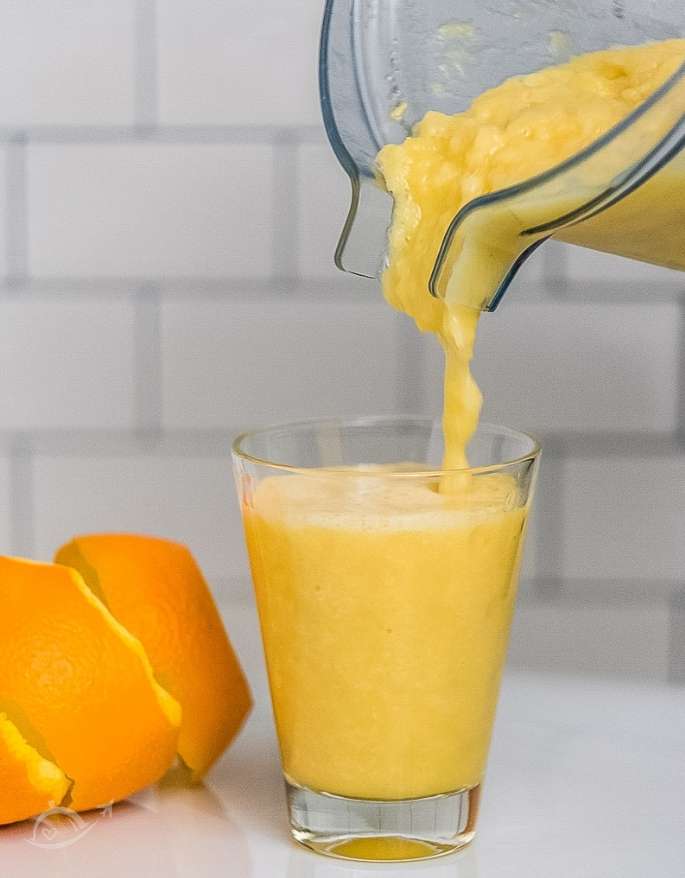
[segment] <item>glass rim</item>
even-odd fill
[[[372,415],[348,418],[340,417],[314,417],[291,422],[284,422],[245,431],[236,436],[231,445],[232,454],[237,458],[252,464],[288,473],[303,475],[323,474],[341,478],[359,477],[361,471],[354,467],[347,468],[293,465],[257,457],[241,448],[244,442],[254,436],[318,426],[325,427],[369,427],[385,424],[390,425],[406,422],[435,426],[440,420],[429,416],[399,414],[395,415]],[[472,467],[468,466],[452,468],[392,471],[376,474],[372,472],[364,473],[370,477],[413,479],[440,478],[452,474],[479,474],[499,471],[529,461],[534,461],[540,456],[542,449],[537,439],[528,433],[502,425],[481,421],[476,429],[499,433],[503,436],[528,441],[531,447],[526,453],[500,462]]]

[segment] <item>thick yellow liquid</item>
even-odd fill
[[[350,797],[392,799],[426,796],[478,785],[483,774],[514,598],[525,510],[518,505],[514,481],[499,475],[474,479],[471,489],[459,495],[440,493],[423,484],[348,474],[272,477],[261,482],[244,514],[284,770],[293,781],[311,788]]]
[[[360,798],[395,799],[425,796],[475,786],[482,780],[513,605],[526,511],[509,476],[453,473],[432,485],[409,479],[315,473],[266,478],[244,502],[244,515],[285,773],[296,783],[325,792]],[[481,397],[469,370],[479,312],[427,294],[427,284],[440,241],[456,210],[473,198],[538,174],[583,148],[631,110],[672,73],[685,56],[685,41],[583,56],[568,64],[509,81],[479,98],[470,110],[453,118],[430,112],[404,144],[383,149],[378,166],[396,203],[384,289],[390,303],[412,316],[420,329],[437,334],[446,352],[444,424],[446,469],[465,467],[467,443],[478,423]],[[468,266],[461,281],[481,283],[493,272],[487,249],[461,254]]]
[[[453,275],[446,301],[428,295],[428,282],[442,238],[455,214],[472,199],[521,182],[550,169],[585,148],[631,112],[672,75],[685,60],[685,40],[672,40],[630,48],[615,49],[579,56],[568,63],[509,80],[480,96],[467,111],[453,116],[429,112],[402,144],[384,146],[378,157],[379,171],[396,204],[390,234],[390,262],[382,280],[387,301],[413,318],[421,330],[437,333],[446,352],[444,424],[446,468],[466,464],[465,446],[477,425],[481,399],[469,370],[479,312],[456,303],[469,299],[470,288],[492,292],[517,253],[517,233],[543,219],[550,203],[518,203],[519,216],[504,206],[477,234],[457,241]],[[681,170],[663,172],[607,214],[564,231],[563,239],[592,246],[597,239],[601,248],[643,258],[651,252],[662,264],[679,264],[672,254],[680,240],[680,219],[673,217],[684,188]],[[645,216],[656,211],[663,217],[663,229],[657,242],[649,224],[643,236],[639,235]],[[579,178],[578,187],[591,193],[596,181]],[[565,192],[551,215],[563,214],[563,203],[572,193]],[[673,174],[678,175],[677,197],[673,197]],[[632,248],[622,247],[621,238],[631,238]]]

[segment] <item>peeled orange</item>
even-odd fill
[[[5,759],[24,760],[29,785],[37,786],[41,793],[57,795],[62,787],[61,772],[73,781],[70,804],[75,810],[83,810],[125,797],[162,777],[175,757],[181,717],[180,704],[157,683],[142,644],[117,621],[74,570],[60,566],[0,556],[0,705],[11,721],[15,714],[23,735],[38,752],[29,755],[5,725]],[[4,819],[22,819],[34,806],[3,781],[0,788]],[[46,767],[46,761],[58,767],[59,775]],[[34,807],[40,810],[45,801],[39,798]],[[41,778],[50,777],[47,791]]]
[[[158,682],[180,702],[184,713],[177,752],[198,780],[221,754],[240,728],[251,706],[249,689],[205,580],[190,551],[184,546],[164,539],[122,534],[78,536],[56,553],[55,562],[77,569],[94,593],[100,597],[117,620],[143,644]]]
[[[0,776],[2,783],[0,790],[0,825],[28,818],[44,811],[61,802],[69,789],[70,783],[62,771],[53,763],[41,756],[23,737],[16,726],[10,721],[4,713],[0,713]]]

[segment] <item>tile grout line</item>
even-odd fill
[[[295,130],[283,129],[275,136],[272,148],[273,175],[272,182],[272,205],[271,280],[277,287],[280,282],[288,289],[299,276],[299,239],[298,162],[300,141]]]
[[[600,603],[613,606],[634,606],[655,605],[661,607],[681,593],[685,596],[681,579],[672,578],[652,579],[643,577],[629,578],[604,576],[592,577],[563,577],[563,589],[549,598],[549,579],[544,576],[521,576],[521,582],[529,587],[521,592],[521,601],[534,605],[554,603],[560,605],[587,606],[591,603]]]
[[[568,457],[562,441],[549,439],[542,442],[542,455],[538,489],[533,501],[536,506],[539,519],[544,522],[544,527],[538,527],[536,550],[537,557],[544,560],[537,562],[543,569],[543,573],[537,575],[533,584],[533,593],[539,599],[543,600],[558,597],[563,593],[565,503],[565,482]],[[547,447],[549,457],[556,472],[554,480],[546,490],[542,488],[545,478],[545,451]]]
[[[28,197],[27,192],[26,139],[24,133],[17,133],[7,146],[6,161],[6,191],[5,226],[7,273],[6,285],[10,291],[17,292],[28,280]]]
[[[10,289],[5,279],[0,277],[0,297],[9,291],[21,290],[23,296],[27,297],[51,299],[57,293],[63,298],[76,298],[86,295],[90,298],[124,296],[144,286],[154,286],[161,296],[174,300],[226,298],[249,295],[269,297],[280,300],[283,284],[282,279],[272,277],[258,278],[251,276],[184,276],[173,279],[153,276],[135,277],[84,276],[47,277],[14,283]],[[369,296],[344,278],[330,279],[323,277],[297,277],[297,290],[303,298],[320,296],[320,302],[332,301],[331,292],[339,292],[351,300],[369,302]],[[377,298],[378,304],[382,306],[382,298]]]
[[[10,515],[10,544],[12,553],[19,556],[33,557],[35,546],[35,527],[33,497],[34,479],[33,457],[30,440],[26,434],[16,434],[10,450],[10,480],[9,493]]]
[[[251,276],[180,276],[175,279],[161,276],[108,277],[104,276],[71,276],[16,279],[10,285],[6,278],[0,277],[0,297],[9,292],[20,290],[23,296],[43,297],[56,293],[67,295],[109,296],[127,293],[144,285],[155,285],[163,296],[176,298],[229,296],[247,293],[273,296],[282,292],[282,280],[273,277],[264,279]],[[338,292],[368,301],[368,295],[357,290],[356,283],[342,274],[336,278],[312,275],[297,277],[297,288],[302,294],[322,295],[322,301],[331,301],[330,292]],[[592,303],[609,307],[619,307],[644,304],[644,287],[640,285],[627,292],[625,284],[619,297],[615,284],[598,282],[595,287],[599,294],[592,299],[579,295],[573,302],[587,304]],[[685,305],[685,298],[680,290],[673,288],[660,289],[653,287],[650,301],[659,304]],[[536,307],[547,303],[519,297],[518,301]],[[545,296],[549,296],[549,284],[543,286]],[[531,285],[530,289],[537,291],[540,285]]]
[[[542,259],[544,260],[543,273],[546,289],[546,299],[551,300],[568,299],[568,295],[571,284],[569,274],[569,264],[567,251],[553,246],[553,242],[549,241],[542,245]]]
[[[263,124],[253,125],[175,125],[158,123],[158,85],[156,71],[156,47],[145,30],[145,17],[141,16],[139,47],[136,53],[135,66],[134,123],[129,125],[57,126],[34,126],[23,129],[23,136],[27,143],[55,145],[112,144],[124,142],[194,143],[259,144],[272,144],[282,138],[284,130],[292,138],[303,144],[320,145],[326,143],[322,129],[317,126],[290,126]],[[0,144],[10,144],[17,139],[16,128],[0,128]],[[138,0],[142,4],[148,0]]]
[[[159,111],[159,100],[157,66],[158,59],[157,44],[157,28],[155,0],[137,0],[135,9],[134,58],[134,115],[136,132],[148,131],[157,127]]]
[[[680,318],[679,339],[679,359],[675,390],[676,394],[676,439],[679,445],[685,448],[685,297],[679,303]]]
[[[603,434],[601,444],[589,449],[574,445],[574,437],[563,438],[555,434],[539,434],[543,448],[543,461],[566,460],[571,457],[577,460],[603,460],[609,455],[615,455],[624,460],[636,458],[664,459],[681,458],[685,455],[683,448],[674,445],[671,435],[633,433],[634,444],[627,444],[628,436],[617,437],[612,434]],[[133,440],[136,445],[142,434],[158,433],[157,419],[145,417],[139,421],[153,425],[141,428],[103,429],[35,428],[24,432],[34,447],[47,448],[53,444],[58,455],[62,453],[59,449],[88,449],[93,439],[121,444]],[[153,386],[160,386],[160,304],[153,289],[139,292],[133,300],[135,306],[141,309],[141,323],[135,344],[135,364],[140,363],[154,377]],[[171,443],[181,443],[186,447],[203,448],[223,440],[226,434],[242,430],[250,424],[229,423],[222,427],[173,428],[164,430],[164,439]],[[0,428],[0,446],[10,447],[16,434],[14,430]],[[160,394],[150,394],[148,399],[160,399]],[[407,394],[407,405],[412,403]]]
[[[396,331],[400,347],[397,366],[396,387],[395,401],[400,413],[413,414],[434,414],[425,411],[425,395],[427,387],[427,380],[426,359],[423,355],[422,339],[421,334],[410,318],[403,314],[395,314],[397,325]],[[379,296],[383,294],[379,291]]]
[[[134,413],[135,433],[138,438],[144,436],[153,438],[162,432],[162,412],[163,400],[162,377],[161,326],[161,306],[158,288],[152,286],[144,286],[139,289],[134,299],[134,360],[133,367],[134,389]]]
[[[683,587],[671,597],[669,609],[669,637],[668,660],[668,681],[673,684],[685,685],[685,587]]]

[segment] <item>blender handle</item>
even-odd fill
[[[386,141],[373,122],[364,85],[358,74],[359,62],[359,34],[364,25],[359,3],[354,0],[327,0],[324,11],[319,54],[319,96],[324,125],[331,146],[339,162],[347,174],[351,185],[350,207],[335,252],[335,264],[341,270],[364,277],[379,277],[383,269],[386,246],[386,237],[392,211],[392,197],[377,183],[375,167],[376,156]],[[406,129],[395,133],[399,142],[407,134]]]

